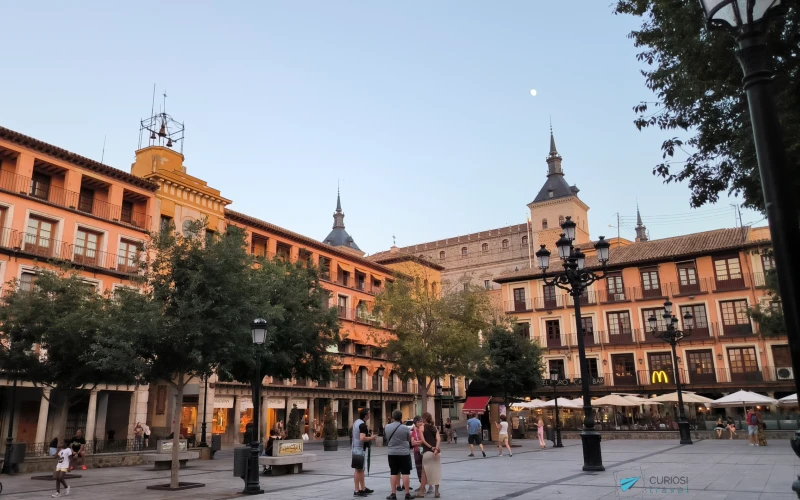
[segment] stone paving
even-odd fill
[[[535,499],[654,499],[671,498],[703,500],[795,500],[791,485],[800,471],[800,462],[791,450],[787,441],[772,441],[768,447],[750,447],[745,440],[703,440],[688,447],[664,440],[603,441],[603,459],[607,471],[600,473],[583,473],[580,440],[564,440],[564,448],[540,450],[533,441],[515,441],[514,457],[497,457],[497,447],[486,447],[489,458],[468,458],[466,445],[443,445],[441,498],[446,499],[530,500]],[[194,461],[190,467],[181,471],[181,481],[204,482],[206,487],[178,492],[160,492],[144,489],[148,485],[168,482],[169,471],[153,471],[147,466],[85,470],[82,478],[69,481],[73,495],[83,500],[108,499],[225,499],[242,498],[243,480],[232,476],[232,450],[223,450],[211,461]],[[260,478],[265,494],[249,498],[292,500],[297,499],[351,499],[353,488],[348,446],[342,441],[338,452],[322,452],[320,443],[307,444],[307,452],[318,454],[318,461],[308,465],[302,474]],[[0,477],[3,485],[2,497],[19,500],[49,498],[54,491],[54,481],[30,480],[30,474]],[[386,447],[373,450],[367,486],[374,489],[373,499],[384,499],[389,493]],[[650,490],[649,484],[665,476],[686,476],[689,491]],[[621,492],[618,479],[642,476],[630,490]]]

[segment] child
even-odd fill
[[[55,498],[61,496],[60,491],[61,484],[66,488],[65,493],[66,497],[70,495],[70,488],[65,481],[65,476],[69,469],[70,463],[70,458],[73,454],[72,449],[65,443],[61,443],[56,454],[58,460],[54,477],[56,481],[56,493],[50,496]]]

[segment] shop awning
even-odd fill
[[[465,402],[462,409],[462,413],[474,413],[481,414],[485,412],[485,408],[491,398],[487,396],[475,396],[473,397],[468,397]]]

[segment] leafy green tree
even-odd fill
[[[784,319],[776,269],[774,268],[764,273],[765,281],[765,295],[769,298],[770,306],[766,308],[762,307],[759,303],[749,310],[749,315],[758,323],[760,333],[765,336],[787,335],[787,330]]]
[[[422,280],[399,279],[386,285],[386,289],[376,297],[375,310],[391,330],[393,335],[387,336],[381,331],[374,334],[376,340],[395,363],[399,372],[408,374],[419,380],[423,411],[427,411],[427,396],[430,385],[433,381],[446,375],[465,376],[472,373],[480,352],[480,332],[488,330],[493,311],[487,293],[474,289],[448,292],[440,295],[431,291]]]
[[[496,395],[501,395],[507,408],[512,402],[528,396],[535,390],[541,379],[542,368],[541,349],[537,342],[533,342],[516,331],[512,331],[504,326],[495,325],[486,336],[482,351],[482,361],[478,367],[475,380],[482,386]]]
[[[325,407],[325,411],[323,421],[323,434],[325,440],[334,441],[338,440],[338,432],[336,418],[330,403]]]
[[[638,115],[634,122],[639,129],[657,128],[668,133],[661,147],[663,161],[654,167],[653,173],[668,182],[687,181],[691,191],[691,205],[695,207],[716,202],[723,192],[742,194],[745,206],[764,211],[763,201],[747,101],[742,85],[742,72],[735,58],[736,42],[729,32],[708,30],[705,26],[705,18],[699,2],[667,0],[617,0],[613,12],[642,18],[641,27],[628,35],[641,50],[637,58],[649,67],[642,71],[646,86],[656,94],[657,102],[641,102],[632,109]],[[794,2],[784,2],[788,7],[787,14],[770,19],[767,39],[774,66],[776,99],[786,143],[788,170],[794,175],[793,184],[796,191],[800,186],[800,70],[800,10]]]
[[[287,439],[300,439],[302,436],[304,424],[302,426],[303,412],[294,405],[290,412],[286,430]]]

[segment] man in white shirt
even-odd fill
[[[56,470],[54,476],[56,480],[56,493],[50,496],[56,498],[61,496],[60,490],[61,484],[66,488],[65,493],[66,496],[70,495],[70,488],[65,481],[65,476],[69,469],[70,465],[70,458],[72,457],[73,453],[72,449],[65,443],[61,443],[56,454],[57,460]]]

